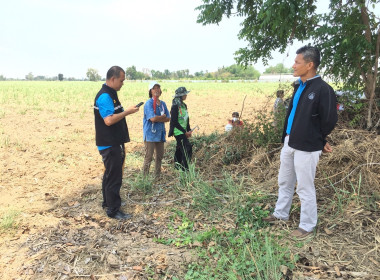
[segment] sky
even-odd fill
[[[30,72],[35,76],[43,76],[52,77],[62,73],[64,77],[85,78],[88,68],[95,68],[103,78],[110,66],[117,65],[125,69],[133,65],[140,71],[146,69],[162,71],[166,69],[173,71],[187,69],[192,73],[199,71],[215,72],[219,67],[235,64],[234,52],[246,46],[245,42],[238,39],[241,18],[224,19],[219,25],[204,25],[195,23],[199,12],[193,9],[202,4],[202,0],[33,0],[13,0],[11,1],[2,1],[0,12],[0,74],[8,78],[24,78]],[[281,62],[287,67],[292,67],[295,51],[304,44],[296,43],[287,49],[288,54],[273,53],[273,60],[269,61],[269,67]],[[262,73],[268,67],[259,62],[253,66]]]

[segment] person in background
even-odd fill
[[[188,170],[190,161],[192,157],[192,146],[188,139],[193,134],[190,128],[189,113],[188,115],[187,105],[182,101],[186,100],[187,96],[190,91],[187,91],[185,87],[180,87],[176,89],[170,113],[171,116],[170,123],[169,137],[174,136],[177,142],[175,154],[174,156],[175,168],[183,170]]]
[[[314,182],[317,165],[322,152],[333,152],[326,138],[335,127],[337,120],[336,98],[334,91],[317,73],[317,69],[320,63],[320,53],[317,48],[310,46],[305,46],[297,50],[293,67],[295,77],[299,77],[299,82],[295,83],[294,92],[286,115],[282,139],[284,145],[281,151],[278,181],[279,188],[278,197],[274,212],[263,220],[269,222],[275,222],[279,220],[288,221],[296,182],[297,186],[296,192],[299,196],[301,204],[300,213],[300,220],[298,228],[292,232],[291,236],[297,239],[303,239],[312,234],[317,224],[318,219],[316,193]]]
[[[239,119],[239,113],[237,112],[233,112],[232,115],[232,119],[230,120],[228,120],[228,124],[225,127],[225,131],[229,131],[233,129],[235,127],[241,127],[243,126],[243,122]]]
[[[154,81],[149,84],[149,99],[144,106],[143,129],[143,136],[145,148],[145,154],[143,168],[144,176],[148,175],[154,151],[155,153],[155,176],[159,177],[161,170],[161,165],[164,154],[164,143],[166,142],[165,135],[166,137],[165,122],[170,122],[170,115],[165,102],[159,99],[162,93],[160,86],[157,82]]]
[[[123,213],[120,209],[121,205],[120,189],[122,184],[123,166],[125,158],[125,150],[124,143],[130,141],[128,129],[125,117],[140,110],[135,106],[130,106],[125,111],[119,100],[117,92],[122,88],[125,77],[125,72],[120,66],[113,66],[107,71],[106,82],[95,97],[94,106],[96,140],[96,144],[103,161],[105,168],[102,183],[103,202],[102,205],[106,210],[108,216],[116,219],[123,220],[131,218],[131,215]]]

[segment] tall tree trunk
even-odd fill
[[[372,85],[369,85],[370,89],[371,89],[370,94],[368,111],[367,120],[367,127],[368,129],[372,128],[372,110],[375,104],[375,94],[376,86],[378,71],[378,67],[379,67],[378,63],[380,48],[380,28],[379,26],[377,33],[376,47],[374,68],[372,79]]]
[[[375,55],[375,63],[373,67],[369,67],[366,74],[365,85],[366,96],[369,100],[367,116],[367,127],[369,130],[372,126],[372,111],[374,104],[375,92],[377,77],[378,63],[379,51],[380,37],[379,35],[380,29],[379,27],[377,34],[376,48]],[[360,1],[361,17],[364,25],[366,26],[364,35],[368,43],[372,44],[371,38],[372,34],[371,32],[368,11],[365,1]],[[367,57],[368,61],[371,61],[371,53],[368,53]]]

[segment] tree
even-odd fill
[[[86,75],[90,81],[97,81],[101,79],[101,76],[99,75],[97,70],[92,68],[88,68]]]
[[[280,63],[275,66],[271,66],[265,69],[264,73],[269,74],[277,74],[284,73],[289,74],[287,73],[292,73],[292,68],[287,68],[282,64],[284,63]]]
[[[6,77],[2,75],[0,75],[0,81],[5,81],[6,79]]]
[[[165,79],[170,79],[171,77],[171,72],[167,69],[165,69],[164,72]]]
[[[58,74],[58,79],[59,81],[63,81],[63,74],[59,73],[61,74]]]
[[[196,22],[204,24],[218,24],[224,16],[230,17],[234,15],[243,18],[242,27],[237,37],[247,41],[248,46],[235,52],[237,63],[246,65],[257,62],[261,58],[265,64],[272,58],[271,53],[276,50],[284,53],[288,45],[292,45],[294,40],[304,41],[309,40],[322,51],[322,59],[321,68],[337,82],[343,82],[347,88],[363,90],[368,101],[367,127],[372,128],[372,113],[375,108],[375,89],[378,78],[380,40],[380,23],[373,11],[380,8],[377,0],[354,0],[350,1],[330,0],[330,6],[328,11],[320,14],[316,12],[316,1],[312,0],[305,1],[299,0],[284,1],[280,0],[203,0],[203,4],[195,9],[201,11]]]
[[[149,76],[147,75],[146,75],[142,72],[137,71],[135,66],[131,66],[126,69],[126,78],[130,80],[141,80]]]
[[[126,70],[126,78],[129,80],[136,80],[137,75],[137,71],[135,66],[130,66],[132,67],[128,67]]]
[[[37,81],[41,81],[46,80],[46,77],[41,75],[40,75],[33,77],[33,80]]]
[[[33,80],[34,77],[31,71],[30,73],[29,71],[28,75],[25,76],[26,81],[27,80],[31,80],[29,81]]]

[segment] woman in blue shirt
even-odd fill
[[[165,102],[160,100],[160,97],[162,93],[160,86],[157,82],[154,81],[150,83],[149,90],[149,95],[150,99],[145,103],[144,107],[143,130],[143,134],[145,149],[145,153],[143,169],[144,175],[148,175],[154,151],[155,151],[155,177],[159,176],[161,172],[161,164],[164,153],[164,142],[166,142],[165,122],[170,122],[170,115]]]

